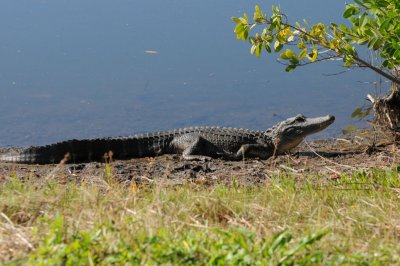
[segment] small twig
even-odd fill
[[[198,224],[194,224],[181,221],[175,220],[171,222],[174,223],[178,223],[193,227],[198,228],[208,229],[213,228],[206,225]]]
[[[374,104],[376,100],[369,94],[367,94],[367,100],[368,100],[373,104]]]
[[[149,178],[145,176],[139,176],[140,179],[143,179],[151,183],[155,182],[154,181],[154,180]]]
[[[338,141],[348,142],[346,143],[351,143],[351,140],[340,138],[335,139]]]
[[[326,74],[321,74],[324,76],[329,76],[327,77],[331,76],[335,76],[343,74],[347,72],[347,70],[343,70],[345,71],[336,72],[338,73]]]
[[[50,173],[45,176],[45,180],[53,179],[55,177],[55,173],[59,170],[64,170],[64,167],[67,162],[71,159],[71,157],[70,153],[66,153],[64,156],[64,157],[60,162],[60,163],[55,166],[55,167]],[[62,171],[61,174],[61,180],[62,182],[66,180],[65,174],[64,172],[66,171]]]
[[[331,171],[336,174],[341,175],[341,173],[327,166],[325,166],[325,168]]]
[[[280,167],[286,170],[287,170],[291,171],[295,173],[299,173],[299,171],[284,165],[280,165]]]

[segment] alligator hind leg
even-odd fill
[[[204,161],[209,160],[214,157],[221,157],[225,152],[216,146],[206,139],[196,134],[186,134],[181,136],[174,139],[173,144],[177,149],[182,151],[182,157],[186,160],[197,160]]]
[[[215,157],[216,153],[217,147],[207,140],[200,136],[197,136],[196,139],[185,148],[182,153],[182,157],[186,160],[194,160],[205,161],[209,160],[213,157]]]

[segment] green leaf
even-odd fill
[[[343,24],[342,23],[339,27],[339,30],[346,34],[347,33],[349,32],[349,29]]]
[[[294,56],[289,59],[290,63],[292,63],[294,65],[298,65],[299,64],[299,60],[295,54]]]
[[[247,24],[248,24],[248,20],[249,22],[248,17],[248,16],[245,12],[244,15],[244,19]]]
[[[256,44],[256,39],[254,37],[250,37],[249,40],[249,41],[252,45]]]
[[[355,109],[351,115],[351,118],[353,118],[360,115],[362,112],[362,108],[359,108]]]
[[[349,44],[346,44],[343,48],[346,54],[347,53],[349,55],[353,55],[355,52],[355,48]]]
[[[298,65],[290,65],[286,67],[285,70],[286,72],[290,72],[294,70],[297,66]]]
[[[241,20],[239,18],[235,17],[231,17],[232,20],[237,23],[241,23]]]
[[[289,57],[290,58],[296,57],[296,53],[289,49],[288,50],[287,48],[286,53]]]
[[[382,62],[382,66],[389,69],[393,69],[394,68],[394,64],[391,62],[389,61],[391,60],[385,60]]]
[[[279,7],[275,6],[272,6],[272,12],[276,14],[279,14],[280,12]]]
[[[248,20],[244,19],[246,18],[241,17],[239,18],[240,22],[244,25],[247,25],[248,24]],[[246,15],[245,13],[244,15]]]
[[[357,118],[362,119],[369,115],[372,109],[372,107],[367,108],[364,112],[363,109],[359,107],[360,108],[356,108],[351,115],[352,118],[359,117]]]
[[[312,62],[316,62],[314,61],[316,60],[318,56],[318,52],[317,48],[313,48],[313,51],[307,55],[308,59]]]
[[[260,57],[262,48],[263,47],[263,43],[259,43],[256,47],[255,53],[257,57]]]
[[[255,10],[253,18],[255,22],[259,23],[263,23],[264,19],[264,16],[261,11],[258,5],[256,5],[255,8]]]
[[[265,40],[266,42],[271,43],[274,39],[275,38],[271,35],[266,35]]]
[[[346,67],[349,67],[353,65],[354,64],[354,60],[352,56],[348,55],[345,55],[343,59],[344,63],[345,68]]]
[[[269,53],[273,52],[271,50],[270,44],[269,43],[265,43],[265,47],[268,53]]]
[[[361,28],[365,26],[369,21],[369,15],[368,17],[367,13],[364,13],[359,19],[359,27],[361,27]]]
[[[289,60],[289,57],[287,57],[286,53],[281,53],[280,56],[280,58],[285,60]]]
[[[372,48],[374,51],[378,50],[381,46],[383,42],[383,39],[381,38],[377,38],[374,43],[373,42]]]
[[[343,14],[344,19],[345,18],[348,18],[359,13],[360,11],[359,6],[354,4],[349,4],[345,6],[347,7],[346,8]]]
[[[300,49],[305,49],[306,47],[306,45],[302,42],[301,42],[297,44],[297,47]]]
[[[237,39],[242,40],[247,40],[248,34],[248,26],[247,24],[245,25],[241,23],[238,23],[235,28],[234,31],[236,34]]]
[[[245,29],[244,28],[243,24],[239,23],[238,23],[235,28],[234,31],[234,32],[238,34],[243,33],[241,32]]]
[[[251,54],[253,55],[255,53],[257,46],[258,45],[252,45],[251,49],[250,50]]]
[[[342,130],[342,134],[346,135],[351,133],[355,131],[357,129],[356,126],[352,125],[349,125],[346,129]]]
[[[362,45],[366,44],[369,40],[369,38],[365,37],[360,39],[356,42],[361,45]]]
[[[248,27],[244,27],[244,30],[242,34],[242,40],[245,40],[243,41],[247,40],[248,36],[249,31],[248,33]]]
[[[307,49],[306,48],[302,50],[299,54],[299,58],[302,59],[307,55]]]
[[[389,18],[385,20],[380,26],[379,30],[382,31],[387,31],[389,27],[390,24],[391,26],[392,18]]]
[[[283,47],[283,46],[279,41],[275,41],[274,46],[274,50],[275,52],[279,52]]]

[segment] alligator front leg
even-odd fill
[[[257,144],[245,144],[241,146],[241,147],[235,155],[231,159],[235,160],[239,160],[247,158],[255,158],[257,157],[261,159],[265,160],[274,155],[274,147],[268,146],[269,145]]]

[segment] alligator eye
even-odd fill
[[[298,117],[297,115],[295,121],[298,122],[303,122],[307,119],[302,115],[298,115]]]
[[[291,127],[287,128],[285,131],[285,133],[290,134],[292,134],[293,133],[295,129]]]

